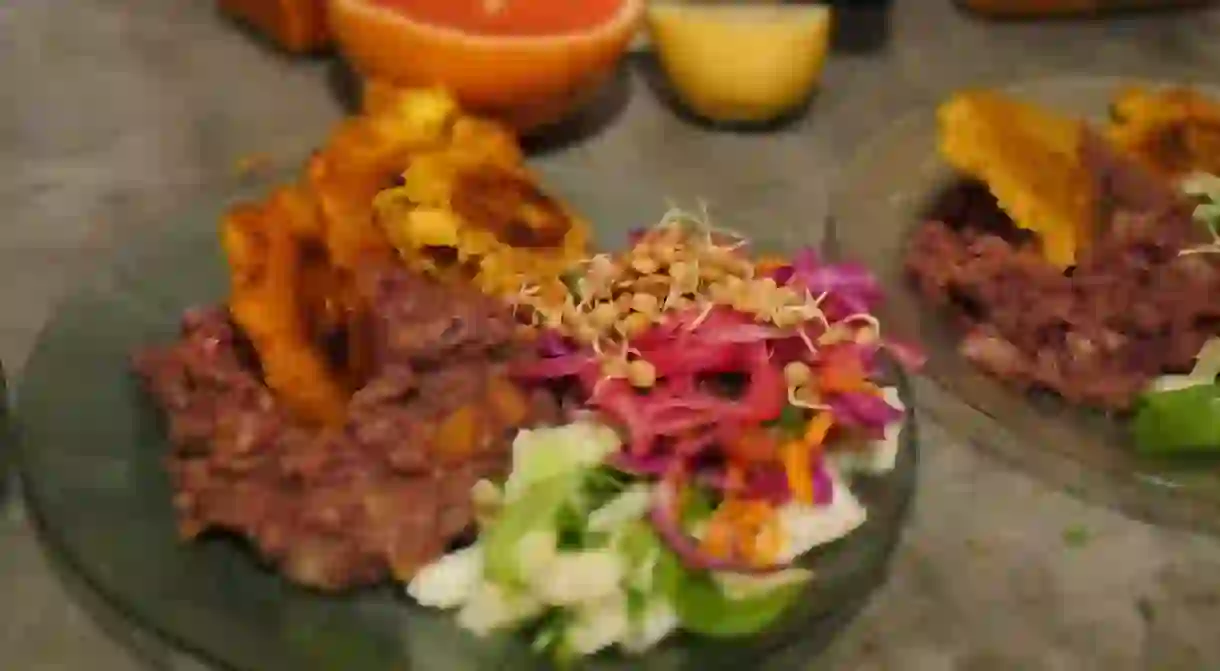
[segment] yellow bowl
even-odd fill
[[[831,21],[830,8],[820,5],[724,4],[706,5],[668,2],[652,4],[647,11],[647,22],[655,52],[676,94],[695,114],[717,122],[765,123],[790,113],[807,99],[819,82],[828,47]]]

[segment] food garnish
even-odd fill
[[[518,433],[511,472],[502,487],[484,482],[475,496],[491,504],[475,544],[446,556],[421,572],[408,589],[423,605],[457,609],[459,623],[480,635],[507,628],[533,631],[535,646],[565,660],[616,645],[628,653],[646,650],[677,629],[717,638],[750,635],[770,625],[801,597],[812,574],[798,564],[803,554],[852,532],[866,520],[866,511],[849,489],[854,473],[881,474],[893,468],[905,409],[894,388],[878,383],[881,351],[898,351],[911,363],[910,349],[890,345],[872,312],[882,296],[874,279],[855,264],[827,264],[807,249],[790,258],[753,258],[744,237],[712,226],[705,216],[672,208],[654,227],[636,233],[626,252],[593,256],[567,277],[563,296],[543,298],[528,284],[517,294],[515,309],[538,330],[537,358],[515,362],[512,375],[527,384],[556,389],[582,416],[572,424]]]

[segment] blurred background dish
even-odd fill
[[[1199,468],[1197,464],[1140,458],[1132,451],[1126,424],[1100,412],[1070,406],[1057,397],[1043,393],[1025,394],[986,374],[958,353],[960,334],[945,315],[920,297],[904,274],[904,258],[908,237],[929,215],[934,203],[961,179],[937,153],[937,118],[932,108],[911,113],[872,140],[841,175],[830,204],[836,223],[833,239],[842,255],[865,262],[878,276],[891,296],[879,318],[896,332],[924,343],[930,358],[924,371],[936,392],[923,395],[928,411],[976,444],[992,450],[1068,490],[1117,507],[1132,515],[1161,523],[1220,532],[1220,477],[1213,468]],[[1045,80],[999,89],[1019,99],[1079,118],[1102,120],[1115,93],[1125,84],[1142,83],[1102,77]],[[1200,91],[1214,96],[1214,87],[1199,86]]]
[[[452,91],[466,107],[510,123],[518,130],[526,133],[560,121],[588,101],[615,68],[635,34],[644,10],[644,0],[598,0],[576,3],[487,2],[483,0],[331,0],[330,29],[343,56],[361,76],[383,84],[399,86],[440,85]]]

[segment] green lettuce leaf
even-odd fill
[[[789,579],[779,582],[768,589],[755,592],[748,597],[736,599],[728,597],[714,579],[706,573],[684,573],[674,586],[670,575],[673,604],[683,628],[691,632],[705,636],[726,638],[752,635],[770,626],[805,592],[805,587],[812,574],[802,570],[792,570]]]
[[[1212,383],[1197,385],[1145,395],[1131,425],[1135,445],[1138,452],[1148,456],[1166,456],[1188,454],[1220,454],[1220,386]]]

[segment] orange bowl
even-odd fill
[[[329,0],[330,25],[340,49],[357,73],[381,86],[443,86],[452,92],[466,108],[501,119],[523,133],[560,121],[586,101],[610,75],[633,38],[643,14],[645,0],[595,0],[582,3],[571,0]],[[570,15],[573,8],[590,12],[591,16]],[[514,1],[520,8],[514,15]]]

